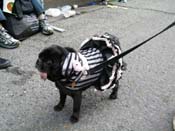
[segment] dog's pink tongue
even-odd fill
[[[41,79],[46,80],[47,78],[47,73],[41,72],[40,71],[40,75]]]

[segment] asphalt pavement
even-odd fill
[[[17,49],[9,50],[0,48],[0,56],[11,60],[13,67],[6,70],[0,70],[0,131],[172,131],[172,120],[175,113],[175,36],[175,27],[172,28],[155,38],[135,51],[123,58],[128,65],[127,70],[120,81],[120,87],[117,100],[109,100],[108,98],[110,91],[102,92],[94,92],[94,89],[90,89],[83,93],[83,100],[81,110],[80,121],[74,125],[69,122],[69,118],[72,112],[72,99],[68,97],[64,110],[60,112],[54,112],[53,107],[59,102],[59,94],[53,83],[49,81],[45,81],[41,80],[37,71],[34,66],[39,52],[44,48],[54,44],[65,46],[69,46],[77,49],[83,40],[90,37],[95,34],[101,34],[108,32],[119,37],[123,51],[143,41],[161,30],[175,20],[175,0],[166,0],[162,1],[158,0],[128,0],[128,3],[121,3],[113,2],[114,6],[111,7],[95,5],[78,9],[82,14],[67,19],[49,18],[50,23],[55,26],[66,29],[64,33],[55,32],[53,36],[45,36],[39,33],[22,42],[21,46]]]

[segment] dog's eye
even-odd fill
[[[52,63],[52,61],[47,61],[46,63],[49,65],[53,64]]]

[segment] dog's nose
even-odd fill
[[[46,80],[47,78],[47,73],[41,72],[40,71],[40,75],[41,79]]]

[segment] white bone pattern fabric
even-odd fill
[[[108,41],[107,36],[102,36],[104,37],[93,37],[90,39],[84,41],[81,46],[79,51],[80,52],[70,52],[67,56],[63,64],[62,69],[62,75],[65,76],[66,79],[62,79],[61,81],[65,83],[66,81],[67,83],[66,87],[67,86],[71,86],[69,85],[73,82],[77,82],[76,83],[74,88],[85,87],[91,86],[91,85],[99,79],[100,79],[100,74],[101,76],[103,71],[104,73],[104,69],[100,69],[97,71],[93,72],[93,74],[88,74],[88,70],[100,64],[105,60],[104,55],[99,48],[97,48],[94,46],[84,49],[81,48],[82,47],[87,44],[90,40],[92,41],[96,41],[100,43],[102,41],[105,48],[110,50],[113,55],[110,56],[110,59],[111,58],[121,53],[119,46],[113,43],[109,40]],[[115,85],[115,81],[121,78],[122,72],[121,65],[122,67],[122,59],[119,59],[118,64],[109,65],[109,68],[111,68],[111,73],[110,77],[105,78],[108,79],[107,82],[99,87],[101,91],[103,91],[109,88],[113,88]]]

